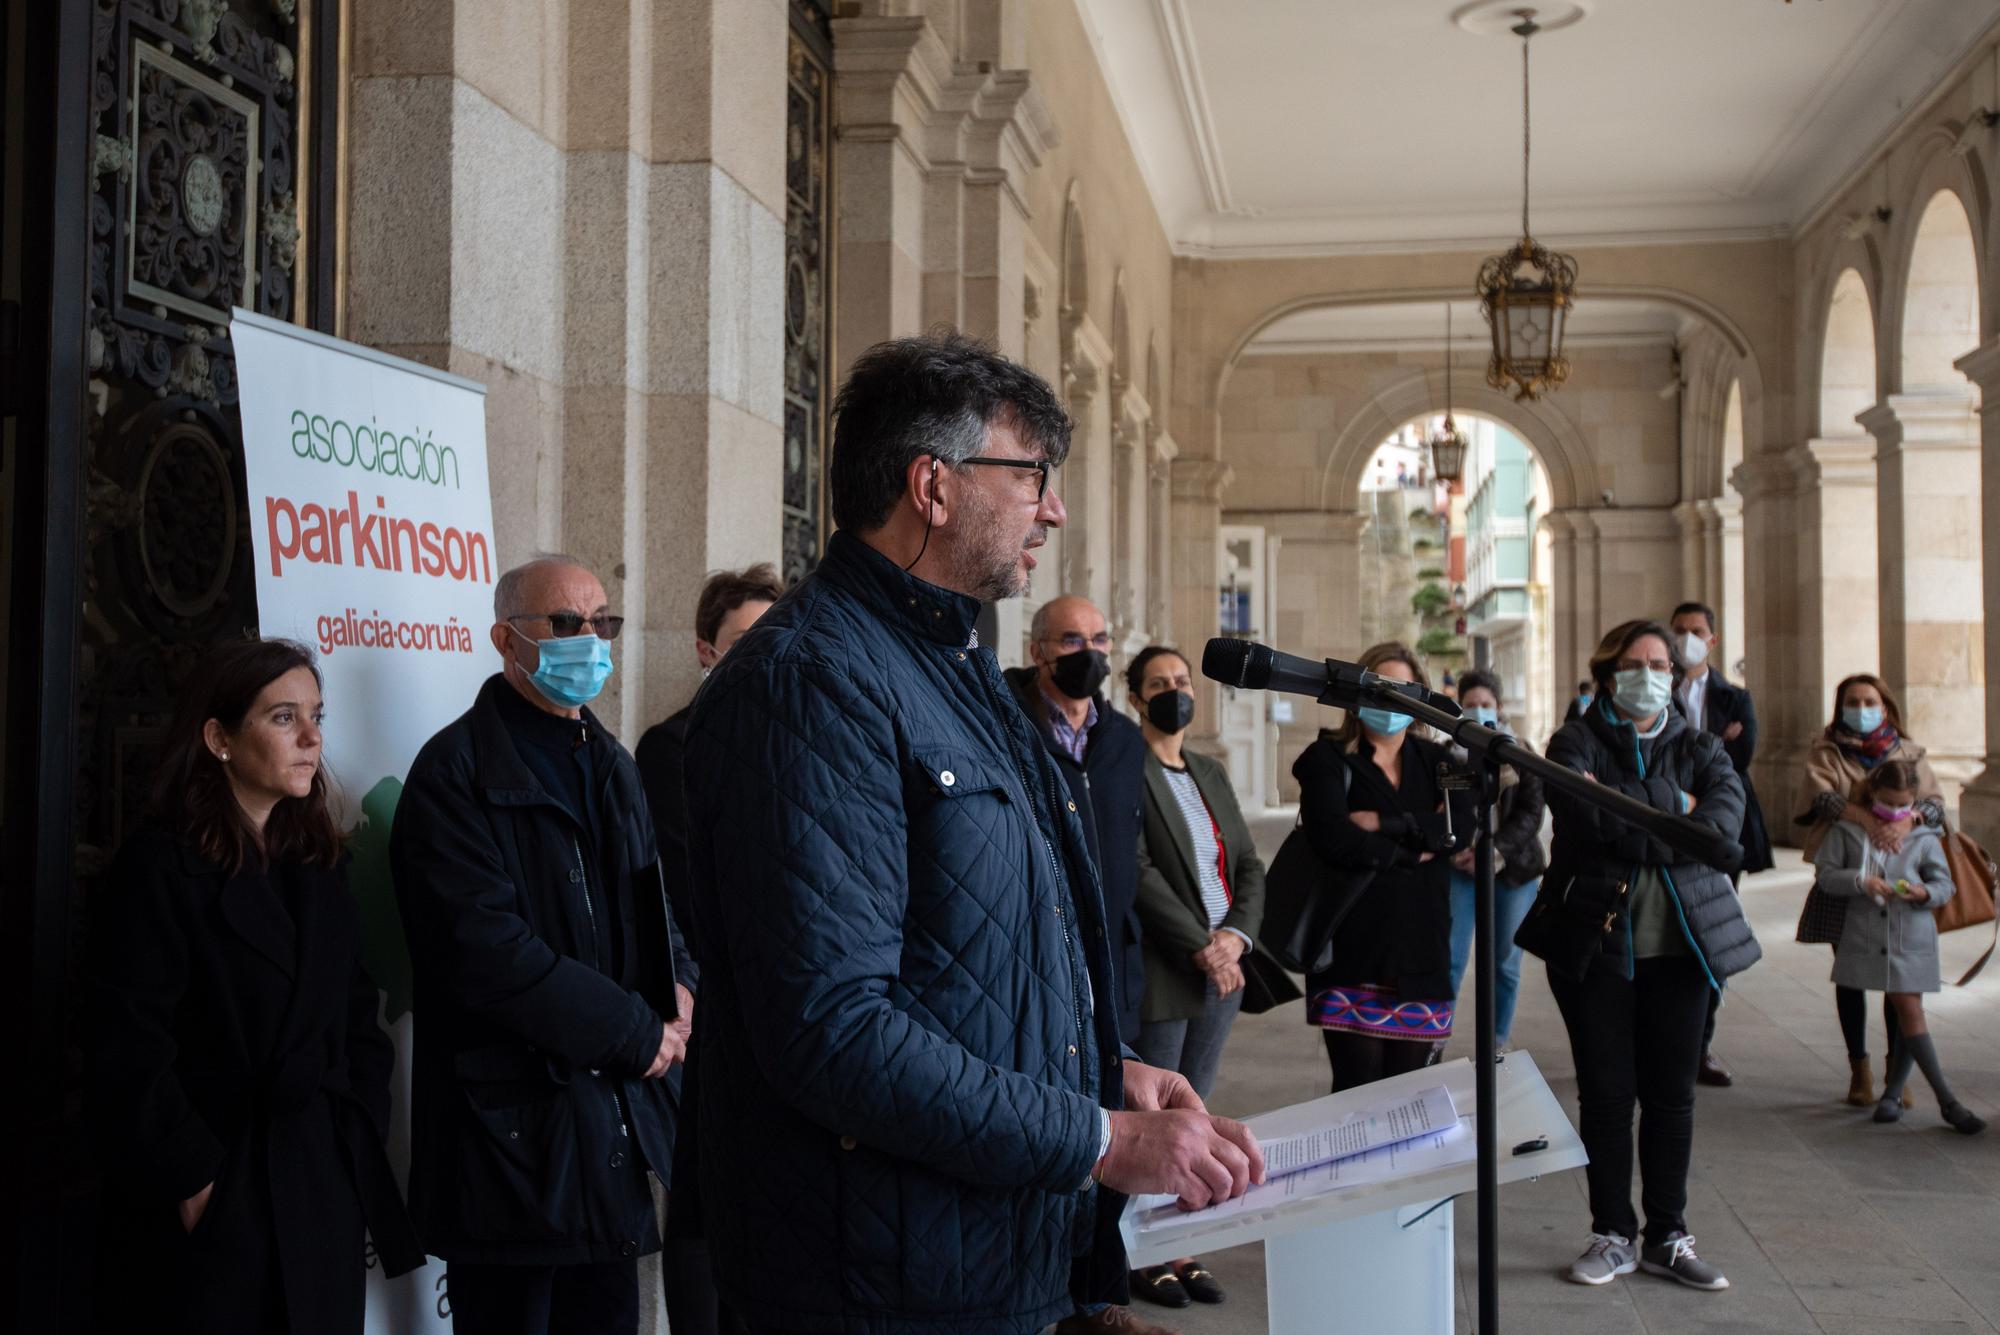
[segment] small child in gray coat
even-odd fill
[[[1964,1135],[1982,1132],[1986,1123],[1956,1099],[1945,1080],[1925,1020],[1921,994],[1941,989],[1935,909],[1950,898],[1955,890],[1943,845],[1936,831],[1919,822],[1895,850],[1875,848],[1860,825],[1844,820],[1830,831],[1814,858],[1821,892],[1852,898],[1836,952],[1832,981],[1841,986],[1885,991],[1896,1015],[1901,1035],[1874,1121],[1891,1123],[1901,1118],[1903,1089],[1914,1065],[1920,1066],[1937,1097],[1945,1120]],[[1918,774],[1910,762],[1890,760],[1880,763],[1865,779],[1867,798],[1879,820],[1898,821],[1917,800]]]

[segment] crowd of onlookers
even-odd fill
[[[1004,672],[974,631],[981,603],[1021,593],[1047,531],[1067,518],[1049,476],[1068,453],[1069,419],[1040,379],[965,339],[932,336],[872,348],[841,392],[830,478],[836,532],[817,571],[787,590],[767,566],[710,577],[694,609],[701,692],[626,751],[592,712],[623,623],[594,572],[570,557],[538,557],[499,578],[490,640],[500,669],[415,759],[393,820],[390,861],[415,984],[410,1162],[405,1189],[384,1150],[393,1055],[365,972],[326,765],[320,676],[308,649],[275,639],[219,646],[191,676],[165,744],[148,818],[93,907],[91,1091],[122,1278],[98,1294],[104,1329],[357,1332],[364,1263],[397,1274],[441,1256],[454,1328],[472,1333],[635,1329],[639,1264],[657,1253],[675,1335],[723,1331],[1159,1331],[1127,1306],[1132,1293],[1171,1307],[1226,1298],[1199,1256],[1128,1272],[1117,1225],[1127,1195],[1168,1192],[1193,1209],[1240,1194],[1264,1176],[1255,1137],[1205,1108],[1236,1015],[1298,999],[1322,1035],[1336,1092],[1424,1067],[1450,1038],[1473,939],[1475,838],[1490,840],[1496,875],[1496,1038],[1509,1044],[1526,951],[1541,957],[1575,1055],[1592,1227],[1568,1278],[1597,1285],[1640,1267],[1705,1290],[1728,1284],[1696,1251],[1685,1215],[1696,1084],[1732,1079],[1708,1049],[1726,982],[1760,957],[1732,877],[1515,766],[1502,770],[1490,835],[1451,776],[1468,757],[1393,707],[1358,706],[1297,756],[1300,837],[1352,900],[1302,991],[1260,944],[1267,874],[1223,764],[1187,744],[1198,700],[1187,654],[1152,644],[1112,671],[1115,627],[1084,597],[1056,597],[1034,611],[1023,666]],[[1855,1068],[1848,1099],[1894,1121],[1920,1067],[1953,1127],[1983,1128],[1946,1085],[1920,1002],[1940,985],[1933,910],[1953,895],[1938,784],[1881,680],[1847,679],[1807,766],[1813,800],[1798,822],[1817,877],[1799,936],[1836,945],[1836,1003]],[[1742,844],[1751,871],[1772,863],[1749,772],[1758,732],[1750,695],[1715,669],[1716,615],[1696,602],[1607,632],[1547,757],[1605,787]],[[1501,680],[1475,669],[1453,683],[1465,715],[1509,732]],[[1891,1051],[1879,1101],[1865,1051],[1865,990],[1883,991]],[[1422,659],[1392,642],[1360,656],[1381,677],[1429,686]],[[1631,1202],[1635,1107],[1643,1221]]]

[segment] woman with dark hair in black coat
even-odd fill
[[[342,839],[328,806],[322,754],[320,680],[309,649],[274,639],[216,648],[188,677],[179,714],[168,735],[146,828],[130,838],[96,899],[89,969],[91,1109],[104,1164],[100,1227],[107,1273],[97,1290],[99,1330],[356,1335],[363,1327],[364,1225],[388,1274],[423,1264],[384,1152],[393,1048],[377,1023],[378,992],[359,964],[359,911],[347,887]]]
[[[1451,763],[1450,751],[1438,741],[1411,735],[1411,716],[1371,706],[1350,711],[1340,731],[1323,733],[1295,762],[1294,774],[1301,784],[1300,823],[1320,860],[1345,873],[1373,873],[1333,936],[1331,970],[1307,977],[1308,1021],[1322,1029],[1336,1092],[1420,1068],[1451,1032],[1454,1002],[1450,966],[1449,858],[1458,845],[1454,834],[1474,829],[1469,791],[1453,792],[1449,817],[1439,769]],[[1385,677],[1429,685],[1416,658],[1405,646],[1393,642],[1370,647],[1359,659],[1360,665]]]
[[[1697,1255],[1683,1215],[1692,1142],[1695,1084],[1711,992],[1761,956],[1729,875],[1689,859],[1614,814],[1551,788],[1554,836],[1548,872],[1517,940],[1547,961],[1550,986],[1568,1029],[1578,1080],[1581,1136],[1589,1155],[1587,1174],[1593,1220],[1588,1245],[1566,1274],[1574,1282],[1598,1286],[1640,1267],[1698,1290],[1726,1289],[1727,1278]],[[1683,667],[1668,629],[1652,621],[1629,621],[1608,632],[1591,660],[1596,696],[1586,715],[1565,725],[1550,742],[1548,758],[1668,815],[1686,816],[1733,840],[1743,820],[1744,791],[1718,736],[1691,728],[1672,704]],[[1631,1200],[1634,1105],[1641,1109],[1638,1155],[1645,1222],[1642,1239]]]

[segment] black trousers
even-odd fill
[[[1433,1044],[1426,1041],[1375,1038],[1349,1032],[1327,1029],[1322,1031],[1332,1074],[1332,1092],[1339,1092],[1420,1068],[1429,1060]]]
[[[1581,983],[1550,970],[1549,983],[1568,1030],[1579,1086],[1580,1134],[1591,1161],[1586,1169],[1594,1232],[1640,1237],[1631,1199],[1634,1107],[1639,1108],[1638,1155],[1645,1217],[1644,1242],[1657,1245],[1673,1232],[1685,1230],[1686,1182],[1691,1153],[1696,1078],[1711,986],[1699,962],[1690,956],[1638,960],[1630,981],[1599,965]]]
[[[454,1335],[635,1335],[638,1324],[638,1259],[600,1263],[556,1266],[472,1265],[450,1263],[447,1270],[447,1290]]]

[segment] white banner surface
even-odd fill
[[[352,829],[352,885],[362,909],[365,963],[385,994],[385,1019],[399,1048],[390,1157],[402,1177],[408,1160],[409,967],[389,873],[386,843],[403,780],[420,746],[468,708],[497,663],[488,639],[495,567],[484,426],[484,385],[238,309],[233,320],[260,631],[305,642],[319,654],[327,715],[325,755],[341,791],[342,821]],[[371,1335],[445,1335],[449,1330],[441,1261],[393,1281],[382,1277],[371,1251],[367,1327]]]

